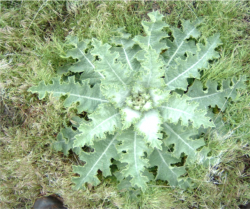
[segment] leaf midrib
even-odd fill
[[[174,131],[171,127],[166,124],[163,125],[168,129],[176,136],[178,137],[176,138],[178,138],[185,144],[190,148],[188,149],[194,150],[192,151],[196,151],[187,143],[186,143],[184,139]]]
[[[82,184],[89,175],[93,170],[95,167],[97,165],[104,155],[106,155],[106,153],[109,148],[113,143],[116,138],[117,135],[117,133],[108,145],[104,151],[100,156],[98,159],[86,175],[80,182],[80,185],[82,185]]]
[[[178,76],[174,78],[165,85],[167,85],[171,84],[173,82],[186,73],[195,66],[199,64],[199,62],[201,62],[206,55],[207,55],[211,48],[213,48],[214,44],[212,44],[204,55],[194,64],[186,70],[180,74]]]
[[[100,99],[93,97],[84,96],[70,93],[71,92],[68,92],[70,97],[71,96],[72,96],[84,98],[97,101],[108,103],[110,101],[106,100]],[[57,93],[60,94],[64,94],[62,95],[68,94],[66,92],[54,91],[53,90],[53,94]],[[42,91],[40,92],[45,92],[45,93],[48,91]]]
[[[193,30],[197,29],[194,27],[183,39],[183,40],[177,48],[176,50],[169,60],[166,66],[168,67],[170,64],[172,60],[175,56],[177,52],[178,52],[180,48],[183,44],[184,42],[189,36],[193,31]],[[178,44],[176,40],[177,46]]]

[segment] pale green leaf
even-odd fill
[[[97,56],[100,60],[96,62],[96,67],[95,71],[100,72],[105,75],[105,79],[102,80],[102,84],[107,85],[125,86],[129,85],[131,81],[131,75],[132,71],[125,65],[125,66],[121,63],[116,61],[119,57],[119,53],[117,52],[111,54],[109,50],[112,47],[108,44],[104,44],[103,46],[102,42],[95,39],[93,39],[93,44],[94,48],[91,52],[92,55]]]
[[[68,35],[66,38],[66,43],[70,45],[77,46],[77,44],[79,41],[78,37],[76,36]],[[89,39],[85,40],[87,43],[88,40]]]
[[[130,96],[131,92],[130,88],[120,88],[118,89],[114,87],[110,86],[103,86],[103,88],[101,90],[103,94],[115,107],[119,107],[119,108],[123,107],[125,102],[126,98]]]
[[[174,93],[173,95],[169,96],[168,101],[164,103],[159,106],[159,109],[163,118],[165,122],[177,123],[180,119],[182,123],[182,125],[187,126],[189,125],[189,121],[191,121],[194,128],[199,128],[202,124],[205,128],[209,127],[213,127],[214,125],[210,118],[205,116],[206,112],[197,109],[198,103],[189,103],[187,102],[189,98],[185,95],[182,96],[182,97],[178,94]]]
[[[173,164],[180,162],[180,159],[178,159],[172,156],[171,153],[169,153],[166,147],[163,147],[162,151],[158,149],[155,148],[151,155],[149,157],[149,162],[151,167],[156,166],[158,167],[156,178],[156,179],[168,181],[169,185],[172,186],[178,186],[178,182],[179,182],[178,178],[186,172],[184,167],[174,167],[170,165]]]
[[[63,66],[61,66],[57,69],[56,73],[59,75],[67,74],[69,72],[69,68],[73,65],[69,63]]]
[[[85,71],[89,72],[93,72],[93,71],[95,68],[94,61],[94,57],[89,53],[85,53],[86,48],[87,50],[87,46],[84,42],[80,42],[77,46],[77,48],[69,50],[67,54],[67,57],[71,57],[70,56],[75,59],[78,59],[78,62],[77,62],[69,68],[70,71],[75,72],[81,72]]]
[[[124,28],[123,28],[119,30],[120,36],[112,38],[111,41],[111,42],[117,44],[115,45],[119,47],[112,47],[110,51],[113,52],[118,52],[120,56],[117,61],[121,61],[125,66],[126,64],[128,68],[133,71],[137,71],[140,67],[140,64],[135,58],[136,53],[142,49],[137,45],[135,45],[135,42],[128,38],[132,35],[125,32]]]
[[[170,94],[170,91],[162,89],[150,89],[149,92],[150,95],[154,105],[154,107],[158,107],[160,105],[164,102],[166,102]]]
[[[43,99],[46,95],[47,92],[52,93],[54,97],[59,97],[63,95],[68,95],[68,96],[64,102],[64,106],[67,107],[71,106],[71,104],[78,102],[80,103],[77,107],[78,112],[80,113],[83,111],[89,112],[93,112],[97,107],[99,104],[108,102],[102,95],[100,89],[100,84],[96,84],[92,89],[89,85],[88,80],[87,80],[81,83],[83,84],[75,83],[75,81],[74,76],[68,78],[68,83],[61,83],[59,77],[55,78],[52,79],[54,83],[46,85],[44,81],[40,82],[38,86],[34,87],[31,87],[28,91],[39,94],[39,99]]]
[[[211,167],[219,163],[220,161],[220,155],[218,156],[208,156],[209,152],[211,151],[208,147],[204,147],[198,154],[197,159],[197,163],[201,164],[205,167]]]
[[[81,82],[88,79],[89,80],[89,84],[92,85],[94,85],[101,82],[101,80],[99,80],[103,77],[99,77],[101,76],[97,73],[95,72],[88,72],[90,73],[86,72],[83,72],[80,76],[80,78]]]
[[[137,45],[136,45],[132,48],[126,48],[126,49],[123,47],[112,47],[110,51],[113,52],[118,52],[120,56],[117,60],[118,61],[119,61],[130,70],[133,71],[138,71],[140,68],[140,63],[135,57],[135,55],[142,49]],[[131,76],[133,75],[132,73]],[[123,44],[125,44],[124,42]]]
[[[178,64],[178,65],[174,67],[170,66],[170,67],[166,69],[165,79],[166,85],[168,90],[173,90],[177,88],[179,88],[185,91],[186,90],[188,85],[187,80],[187,78],[200,78],[200,74],[199,69],[207,68],[208,66],[208,61],[215,58],[219,57],[219,53],[214,50],[217,46],[221,44],[218,33],[208,39],[206,45],[198,44],[199,51],[194,55],[190,54],[189,55],[186,60],[179,59],[177,60]]]
[[[53,143],[53,148],[58,151],[61,151],[65,154],[63,155],[67,155],[69,154],[69,150],[71,149],[77,154],[81,151],[81,147],[76,147],[74,148],[73,146],[75,138],[75,136],[79,134],[80,132],[79,133],[78,129],[74,130],[71,128],[78,128],[80,123],[82,123],[83,119],[77,116],[73,116],[70,121],[72,125],[72,127],[66,127],[59,132],[57,136],[57,140]]]
[[[121,129],[122,127],[121,119],[119,111],[114,108],[110,105],[108,104],[104,104],[106,105],[100,105],[98,109],[93,113],[88,116],[88,118],[92,120],[91,122],[84,122],[80,125],[79,130],[81,132],[80,134],[76,136],[76,140],[74,142],[74,147],[82,147],[85,145],[92,145],[95,137],[101,139],[105,138],[105,133],[109,133],[112,134],[117,130]]]
[[[162,31],[164,29],[162,28],[168,27],[168,24],[165,23],[165,21],[162,21],[163,15],[162,15],[157,11],[156,11],[148,14],[151,20],[151,22],[149,22],[143,21],[142,24],[147,35],[148,36],[139,36],[141,35],[136,36],[133,40],[137,43],[138,43],[140,47],[146,50],[150,48],[150,47],[153,49],[159,54],[162,50],[167,48],[167,45],[164,43],[160,42],[163,38],[168,37],[167,33]]]
[[[167,43],[169,49],[165,52],[163,54],[164,59],[165,57],[166,67],[177,65],[174,61],[175,59],[179,57],[184,58],[184,55],[187,51],[193,53],[191,54],[195,54],[197,49],[194,41],[186,41],[191,37],[197,38],[200,36],[200,32],[199,32],[196,27],[203,21],[201,19],[197,19],[193,22],[190,22],[190,20],[182,21],[182,25],[183,29],[173,28],[171,27],[170,29],[174,38],[174,40],[172,43],[168,38]]]
[[[107,177],[105,176],[111,175],[110,169],[111,161],[112,158],[116,158],[118,157],[117,152],[115,147],[117,143],[116,138],[116,134],[115,136],[111,136],[109,135],[105,140],[101,140],[97,142],[95,142],[93,146],[94,152],[88,153],[82,151],[79,155],[80,160],[81,160],[87,163],[83,166],[73,166],[73,169],[74,173],[77,173],[81,176],[72,178],[73,183],[75,183],[75,189],[81,189],[81,188],[85,189],[85,183],[89,183],[93,185],[93,186],[97,186],[100,182],[100,180],[96,177],[98,169],[102,171],[103,176]]]
[[[216,81],[213,81],[209,80],[206,84],[207,91],[203,91],[203,86],[201,82],[197,80],[195,80],[191,87],[190,86],[187,95],[192,98],[190,98],[189,101],[194,101],[199,103],[199,108],[202,109],[206,109],[209,107],[207,106],[215,107],[216,105],[223,111],[225,110],[227,101],[230,97],[234,101],[237,95],[237,89],[244,89],[245,87],[244,82],[246,81],[246,77],[244,76],[238,80],[235,78],[223,80],[222,83],[220,90],[216,90],[218,89],[218,85]],[[232,81],[232,85],[230,84]]]
[[[114,160],[113,159],[113,164],[117,166],[118,169],[114,174],[118,181],[120,182],[117,187],[118,187],[119,190],[134,190],[135,187],[137,189],[138,187],[136,184],[134,187],[133,189],[131,182],[132,178],[133,177],[127,176],[129,177],[124,178],[124,176],[122,172],[125,168],[126,170],[127,163],[121,163],[120,161]],[[155,177],[154,177],[153,173],[149,172],[148,169],[144,169],[142,173],[142,177],[143,176],[147,177],[149,181],[154,180]],[[139,191],[140,193],[140,190]]]
[[[141,72],[141,78],[139,81],[139,83],[145,87],[146,89],[153,88],[159,88],[163,86],[164,86],[164,82],[162,78],[164,75],[164,70],[162,69],[163,65],[163,63],[159,58],[159,54],[157,54],[155,50],[154,50],[150,47],[144,55],[144,59],[141,63],[142,67]]]
[[[61,151],[65,154],[63,155],[67,155],[70,153],[68,153],[70,149],[73,149],[73,142],[74,144],[75,136],[80,133],[79,132],[78,130],[74,131],[71,127],[67,127],[63,129],[62,129],[57,136],[57,141],[53,143],[53,148],[57,151]],[[75,149],[80,149],[79,146],[78,148],[74,148]]]
[[[163,125],[163,129],[168,136],[164,141],[165,145],[170,146],[168,145],[174,144],[174,148],[173,155],[178,158],[180,158],[182,153],[184,153],[188,156],[188,160],[195,160],[198,153],[197,149],[205,145],[205,143],[203,139],[194,140],[189,137],[196,135],[198,133],[197,129],[193,129],[191,126],[187,127],[184,128],[180,123],[176,124],[164,123]]]
[[[99,79],[103,79],[105,77],[99,72],[95,72],[95,59],[90,53],[85,51],[89,50],[89,46],[90,40],[85,40],[81,42],[78,41],[78,39],[73,41],[75,48],[68,51],[66,57],[71,57],[75,59],[78,59],[78,61],[69,67],[68,70],[72,72],[85,72],[82,74],[85,74],[85,78],[88,78],[87,76],[88,75],[93,75],[89,77],[90,78],[94,77],[93,76]]]
[[[123,175],[125,178],[130,176],[131,178],[130,183],[131,181],[132,186],[136,186],[140,187],[143,191],[145,191],[147,186],[146,184],[149,180],[146,176],[142,175],[145,168],[148,164],[148,160],[144,158],[144,152],[145,152],[149,149],[146,143],[143,139],[143,137],[137,134],[133,129],[134,128],[130,128],[122,133],[121,135],[116,138],[122,142],[118,147],[117,145],[117,149],[121,156],[120,161],[127,164],[127,166],[121,171]]]

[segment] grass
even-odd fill
[[[191,189],[184,191],[169,188],[165,182],[152,182],[149,189],[138,197],[135,191],[119,192],[116,187],[116,183],[113,178],[103,179],[100,186],[83,191],[75,191],[71,189],[72,165],[79,163],[73,154],[68,158],[54,151],[51,146],[64,121],[73,114],[74,109],[64,109],[61,103],[54,100],[48,96],[43,101],[39,101],[36,95],[28,94],[27,89],[42,80],[48,81],[55,75],[59,66],[65,64],[63,57],[68,47],[65,43],[65,36],[70,35],[77,35],[80,39],[96,37],[106,43],[112,35],[112,29],[125,26],[132,35],[136,35],[142,32],[141,20],[148,19],[147,12],[154,10],[158,10],[166,16],[166,21],[171,25],[177,26],[181,19],[194,19],[201,16],[205,19],[200,28],[204,37],[220,32],[223,45],[218,49],[222,57],[216,62],[211,64],[211,69],[203,75],[202,80],[213,79],[220,81],[226,78],[245,74],[249,77],[250,67],[249,53],[250,33],[249,28],[250,12],[250,3],[242,1],[203,1],[145,2],[137,2],[131,1],[121,2],[86,2],[66,1],[62,2],[52,1],[0,1],[0,8],[0,71],[0,120],[0,150],[1,156],[0,163],[0,208],[31,208],[37,198],[42,195],[57,194],[63,198],[66,205],[70,208],[174,208],[235,208],[250,201],[250,166],[249,149],[250,111],[249,80],[247,84],[247,89],[239,92],[238,102],[230,103],[226,111],[221,114],[228,130],[223,134],[218,130],[208,133],[206,140],[214,156],[220,156],[221,163],[215,167],[205,168],[198,165],[193,165],[188,168],[188,175],[197,185],[196,189]]]

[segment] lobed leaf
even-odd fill
[[[209,152],[211,151],[208,147],[204,147],[199,153],[197,157],[197,163],[201,164],[206,167],[208,167],[218,164],[220,161],[220,156],[208,156]],[[187,163],[191,163],[189,162],[187,161]]]
[[[100,72],[104,74],[105,78],[102,82],[103,85],[110,85],[114,86],[115,85],[118,87],[128,87],[131,81],[131,73],[132,73],[126,65],[125,66],[120,63],[115,61],[119,58],[119,53],[115,52],[116,53],[111,54],[109,50],[112,47],[108,44],[104,44],[104,45],[99,41],[95,39],[93,39],[93,44],[94,48],[91,53],[92,55],[97,56],[100,60],[96,62],[96,70],[94,71]]]
[[[123,129],[127,129],[128,128],[133,124],[134,124],[141,118],[142,114],[141,112],[136,110],[132,109],[131,108],[126,106],[127,107],[125,107],[121,109],[121,114],[123,122]]]
[[[74,148],[74,150],[76,152],[77,152],[82,148],[78,147],[75,148],[73,146],[75,138],[76,135],[80,133],[79,132],[78,130],[74,131],[71,127],[66,127],[59,132],[57,136],[57,141],[53,143],[53,148],[57,151],[61,151],[65,154],[63,155],[68,155],[69,150]]]
[[[78,113],[80,113],[84,111],[88,112],[92,112],[96,109],[99,104],[104,103],[108,103],[108,102],[103,96],[101,93],[99,84],[96,84],[92,89],[89,85],[88,80],[82,82],[82,85],[78,83],[75,83],[75,79],[74,76],[68,78],[69,83],[62,83],[60,82],[60,78],[58,77],[52,79],[52,84],[50,84],[46,85],[44,81],[40,82],[38,86],[32,87],[27,90],[33,93],[38,93],[39,95],[39,99],[43,99],[46,95],[47,92],[52,93],[54,97],[60,97],[63,95],[68,95],[68,96],[64,102],[64,106],[67,107],[71,106],[74,103],[79,102],[79,105],[77,107]]]
[[[162,151],[158,149],[155,148],[151,155],[149,157],[149,162],[151,167],[156,166],[158,167],[156,178],[157,179],[164,180],[168,181],[169,185],[172,186],[178,186],[178,182],[179,182],[178,178],[186,172],[184,167],[175,167],[171,166],[171,164],[175,164],[181,161],[178,159],[174,157],[168,152],[167,148],[163,146],[163,150]]]
[[[83,72],[84,78],[85,79],[90,78],[90,82],[95,83],[95,80],[93,80],[93,77],[98,80],[103,79],[104,79],[104,76],[99,72],[95,72],[95,57],[90,54],[89,49],[90,40],[87,40],[89,39],[79,42],[77,37],[73,39],[69,42],[75,46],[75,48],[68,51],[66,55],[66,57],[72,57],[73,59],[77,59],[78,61],[72,65],[68,66],[67,72],[68,71],[75,72]]]
[[[101,80],[99,80],[103,77],[99,77],[101,76],[97,73],[95,72],[88,72],[90,73],[85,72],[81,74],[80,77],[80,81],[83,82],[83,81],[88,79],[89,80],[89,84],[94,86],[96,84],[101,82]]]
[[[157,107],[163,103],[164,102],[166,102],[169,96],[170,92],[169,90],[165,90],[164,88],[160,89],[151,89],[150,88],[149,93],[153,102],[153,104],[156,108]]]
[[[134,128],[130,128],[122,133],[121,135],[117,137],[121,142],[123,143],[118,146],[117,147],[118,153],[120,153],[121,158],[119,159],[121,163],[126,163],[127,165],[121,172],[125,178],[130,176],[131,178],[130,182],[133,186],[137,186],[143,190],[144,192],[146,189],[147,185],[146,183],[150,180],[145,176],[143,174],[144,169],[148,166],[148,160],[144,158],[144,152],[147,152],[149,149],[144,140],[142,136],[138,135],[133,129]]]
[[[171,66],[173,67],[177,64],[173,61],[177,58],[180,57],[184,59],[184,55],[186,52],[190,52],[195,55],[197,49],[194,41],[189,40],[188,42],[187,39],[191,38],[189,37],[197,38],[200,36],[200,32],[196,28],[200,23],[201,25],[202,19],[197,18],[199,19],[194,20],[196,21],[190,22],[190,20],[184,21],[182,21],[182,24],[183,30],[177,28],[173,28],[171,27],[170,29],[174,38],[173,42],[168,39],[167,40],[167,44],[169,48],[167,51],[162,54],[166,63],[166,67],[168,68]]]
[[[87,123],[83,122],[79,127],[80,134],[76,136],[76,140],[74,142],[74,147],[82,147],[86,145],[92,145],[94,140],[97,136],[100,140],[105,138],[105,133],[108,133],[113,134],[117,129],[121,129],[122,126],[121,119],[119,111],[114,108],[110,105],[109,104],[105,104],[105,105],[98,106],[100,107],[96,111],[88,116],[92,121]]]
[[[168,90],[173,90],[178,88],[183,90],[185,91],[186,90],[188,85],[187,78],[200,78],[200,74],[198,70],[200,69],[207,68],[208,66],[208,61],[215,58],[219,57],[219,53],[214,50],[217,46],[221,44],[218,33],[208,39],[206,45],[201,45],[203,44],[198,45],[199,50],[195,55],[189,54],[189,55],[186,60],[179,59],[177,60],[178,64],[174,67],[170,66],[169,68],[166,68],[165,78],[166,86]]]
[[[237,89],[244,89],[245,87],[244,81],[245,82],[247,77],[243,76],[238,80],[235,78],[223,80],[222,83],[220,90],[216,90],[218,89],[218,84],[216,81],[208,80],[206,84],[207,91],[203,91],[203,86],[201,82],[197,80],[195,80],[191,87],[190,86],[187,95],[190,97],[189,101],[194,101],[199,103],[199,108],[202,109],[206,109],[209,107],[207,106],[215,107],[216,105],[223,111],[224,111],[226,107],[226,103],[230,97],[234,101],[237,95]],[[232,86],[231,84],[232,81]]]
[[[130,190],[134,190],[135,187],[137,189],[138,187],[136,184],[133,189],[132,185],[130,181],[131,181],[132,177],[129,176],[129,177],[124,178],[122,171],[124,170],[127,164],[128,163],[122,163],[119,161],[114,160],[114,164],[117,166],[118,170],[114,174],[118,181],[120,182],[117,187],[118,187],[119,190],[123,190],[127,191]],[[154,176],[151,172],[148,171],[148,169],[144,169],[143,173],[142,171],[142,176],[146,176],[149,181],[154,180],[155,177]],[[140,191],[140,190],[136,190],[139,192],[138,194],[142,193]]]
[[[164,72],[162,68],[163,67],[163,63],[159,58],[159,54],[155,53],[157,52],[150,47],[149,48],[145,54],[144,52],[144,59],[142,60],[141,61],[142,68],[140,70],[141,74],[141,78],[139,81],[139,83],[147,89],[152,88],[150,89],[156,88],[160,88],[164,85],[162,77],[164,76]]]
[[[193,140],[189,137],[196,135],[198,133],[197,129],[194,129],[190,126],[185,128],[179,123],[175,125],[176,124],[164,123],[163,125],[163,129],[168,136],[164,141],[164,144],[167,146],[174,144],[174,149],[173,154],[175,157],[180,158],[182,153],[184,153],[188,155],[188,159],[189,161],[193,161],[195,160],[198,153],[197,149],[205,145],[205,143],[203,139]]]
[[[91,72],[95,69],[95,65],[94,62],[95,58],[89,53],[86,53],[86,51],[89,47],[88,45],[90,42],[90,40],[84,40],[86,41],[78,42],[77,42],[74,44],[75,48],[68,51],[66,55],[66,57],[71,57],[74,59],[78,59],[78,62],[73,65],[69,70],[73,72],[82,72],[84,71]]]
[[[100,182],[100,181],[96,175],[98,170],[101,170],[104,177],[111,175],[110,169],[111,161],[112,158],[116,158],[118,157],[117,152],[115,147],[117,143],[116,139],[117,135],[113,136],[109,135],[105,140],[101,140],[97,142],[94,143],[92,147],[94,150],[94,152],[88,153],[82,151],[79,155],[80,160],[81,160],[87,163],[83,166],[73,166],[73,173],[77,173],[81,176],[72,178],[73,183],[75,183],[75,189],[79,189],[81,188],[85,189],[85,183],[89,183],[93,185],[93,186],[97,186]]]
[[[204,128],[208,127],[212,127],[214,126],[213,122],[210,121],[211,119],[205,116],[206,112],[197,109],[198,103],[188,103],[189,98],[185,95],[182,96],[182,97],[178,94],[174,93],[173,95],[169,96],[168,101],[160,105],[158,109],[159,109],[164,120],[164,122],[178,123],[179,119],[182,121],[182,125],[187,126],[189,125],[189,121],[191,121],[194,128],[199,128],[203,124]]]
[[[136,43],[132,40],[128,38],[132,35],[127,33],[126,33],[124,28],[121,28],[117,30],[120,34],[120,36],[112,38],[111,41],[111,42],[117,44],[115,45],[119,47],[113,47],[109,50],[112,52],[118,52],[120,56],[118,59],[118,61],[122,61],[120,62],[125,65],[132,71],[138,71],[140,67],[140,62],[138,62],[135,58],[136,53],[142,49],[137,45],[135,45]]]
[[[120,108],[124,106],[125,101],[128,96],[130,96],[131,89],[129,88],[122,88],[118,89],[113,87],[109,85],[110,86],[103,86],[103,88],[101,89],[104,96],[116,107]]]
[[[147,51],[150,47],[155,50],[157,54],[161,53],[161,51],[167,48],[167,45],[165,43],[159,42],[164,38],[169,36],[164,32],[162,31],[164,27],[166,27],[170,26],[163,21],[162,22],[163,15],[156,11],[157,12],[152,12],[147,15],[150,17],[151,22],[142,21],[142,25],[144,28],[145,32],[147,36],[139,36],[141,35],[136,36],[133,40],[137,43],[138,43],[141,48]]]

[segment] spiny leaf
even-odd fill
[[[103,176],[107,177],[105,176],[111,175],[110,168],[111,162],[111,158],[116,158],[118,157],[117,152],[115,146],[117,144],[116,137],[118,135],[112,136],[109,135],[105,140],[101,140],[97,142],[95,142],[93,146],[94,152],[89,153],[83,152],[82,151],[79,155],[80,160],[81,160],[87,163],[83,166],[73,166],[73,170],[74,172],[79,174],[81,176],[72,178],[73,183],[75,183],[75,189],[79,189],[81,188],[85,189],[85,183],[87,182],[93,185],[93,186],[97,186],[100,182],[100,180],[96,177],[98,169],[102,171]]]
[[[156,12],[152,12],[147,15],[151,18],[151,22],[149,22],[143,21],[142,24],[147,35],[148,36],[139,36],[141,35],[136,36],[133,40],[140,45],[140,47],[146,50],[150,47],[155,50],[159,54],[162,50],[167,48],[166,44],[161,42],[160,41],[164,38],[169,36],[164,32],[161,30],[165,27],[168,27],[168,23],[167,25],[163,20],[162,22],[163,15],[161,15],[157,10]]]
[[[142,67],[141,72],[141,80],[139,81],[146,89],[153,88],[159,88],[163,86],[164,86],[162,76],[164,76],[164,72],[162,68],[163,67],[163,63],[159,58],[159,54],[155,53],[157,52],[150,47],[149,48],[145,54],[144,55],[144,59],[141,63]]]
[[[188,155],[188,159],[191,160],[195,160],[195,158],[198,152],[196,150],[200,147],[204,145],[205,145],[205,143],[203,139],[194,140],[190,139],[190,137],[195,135],[198,133],[197,129],[193,129],[191,126],[184,128],[179,122],[177,125],[166,123],[163,124],[163,128],[165,132],[168,136],[164,141],[165,145],[170,146],[168,145],[174,144],[174,148],[173,155],[178,158],[180,158],[182,153],[184,153]]]
[[[216,105],[223,111],[224,111],[226,107],[226,103],[230,97],[234,101],[237,95],[237,89],[244,89],[245,87],[244,82],[246,81],[246,77],[244,76],[238,80],[235,78],[223,80],[222,83],[220,90],[217,90],[218,86],[217,82],[216,81],[208,80],[206,84],[207,91],[203,91],[203,86],[201,82],[197,80],[195,80],[191,87],[190,86],[187,95],[192,98],[190,98],[189,101],[194,101],[199,103],[199,108],[201,109],[205,109],[209,107],[207,106],[215,107]],[[232,80],[232,84],[231,86],[231,82]]]
[[[101,91],[102,91],[104,96],[116,107],[120,108],[123,107],[124,104],[127,97],[130,96],[130,92],[131,92],[130,88],[122,88],[118,89],[111,86],[102,86]]]
[[[127,163],[122,163],[119,161],[114,160],[114,162],[113,164],[117,166],[118,170],[114,174],[119,182],[120,182],[117,187],[118,187],[119,190],[123,190],[127,191],[130,190],[134,190],[132,186],[131,181],[132,177],[129,176],[129,177],[124,178],[124,176],[122,172],[126,167]],[[146,176],[149,181],[154,180],[154,175],[151,173],[146,169],[144,169],[143,173],[142,171],[142,176]],[[136,189],[139,187],[136,185],[133,187]],[[141,193],[140,190],[137,192]]]
[[[85,72],[81,74],[80,77],[81,82],[88,79],[89,80],[89,84],[92,85],[94,85],[101,82],[101,80],[100,80],[102,77],[101,78],[99,74],[95,72],[91,72],[87,73],[88,72]]]
[[[135,45],[135,42],[128,38],[132,35],[125,32],[124,28],[120,28],[119,30],[120,36],[112,38],[111,41],[112,42],[119,46],[117,47],[112,47],[110,51],[113,52],[118,52],[120,56],[118,59],[118,61],[120,61],[125,65],[131,70],[133,71],[137,71],[140,67],[140,62],[138,62],[135,58],[136,53],[142,49],[137,45]]]
[[[39,94],[39,99],[43,99],[46,95],[47,92],[52,93],[54,97],[59,97],[63,95],[68,95],[68,96],[64,102],[64,106],[67,107],[74,103],[79,102],[79,104],[77,107],[78,112],[80,113],[83,111],[90,112],[90,113],[94,111],[97,107],[99,104],[108,102],[102,95],[100,90],[100,86],[101,85],[97,84],[92,88],[91,89],[88,83],[88,80],[82,82],[82,85],[78,83],[75,83],[75,79],[74,76],[68,78],[69,83],[62,83],[60,82],[60,78],[58,77],[52,79],[53,83],[51,84],[46,85],[44,81],[40,82],[38,86],[34,87],[31,87],[28,91]]]
[[[84,71],[91,72],[95,69],[94,62],[94,57],[89,53],[84,52],[88,49],[88,45],[90,41],[90,40],[85,41],[79,42],[76,43],[75,48],[68,51],[66,57],[71,57],[74,59],[78,59],[78,62],[73,65],[70,69],[70,71],[75,72],[82,72]]]
[[[76,36],[74,36],[70,35],[66,37],[66,44],[73,45],[73,46],[77,46],[77,44],[79,41],[78,37]],[[87,39],[84,41],[86,42],[89,40]]]
[[[182,125],[187,126],[189,125],[189,121],[191,121],[193,125],[194,128],[199,128],[202,124],[205,128],[208,127],[212,127],[214,126],[213,122],[210,121],[210,118],[206,117],[206,112],[197,109],[198,103],[191,103],[193,104],[187,103],[187,102],[189,98],[185,95],[182,96],[182,97],[178,94],[174,93],[173,95],[169,96],[168,101],[159,106],[159,109],[164,120],[164,121],[174,123],[176,124],[181,118],[182,124]]]
[[[196,55],[189,54],[189,55],[186,60],[179,59],[177,60],[178,64],[178,65],[173,68],[172,66],[166,69],[166,74],[165,79],[166,85],[168,90],[173,90],[177,88],[179,88],[185,91],[186,90],[188,85],[187,80],[187,78],[200,78],[200,74],[198,70],[200,69],[207,68],[208,66],[208,60],[214,59],[219,57],[219,53],[214,50],[217,46],[221,44],[218,33],[208,39],[206,45],[198,44],[199,51],[197,51]]]
[[[184,21],[182,21],[183,30],[176,28],[171,27],[170,29],[172,32],[175,41],[171,42],[168,38],[167,40],[167,44],[169,48],[167,51],[162,54],[165,59],[166,65],[167,68],[175,65],[177,64],[173,61],[178,57],[185,58],[184,55],[187,51],[193,53],[191,54],[195,54],[197,49],[194,41],[187,41],[191,36],[195,38],[197,38],[200,36],[200,32],[195,28],[202,22],[202,19],[197,19],[193,22],[190,22],[190,20]]]
[[[96,70],[97,72],[101,72],[105,75],[105,79],[101,82],[103,83],[101,84],[108,85],[125,86],[125,87],[130,84],[131,80],[130,75],[131,77],[131,71],[128,67],[124,66],[120,63],[115,60],[119,58],[119,53],[115,52],[116,53],[111,54],[109,50],[112,47],[108,44],[104,44],[104,45],[99,41],[95,39],[93,39],[93,44],[94,48],[91,53],[92,55],[97,56],[101,59],[100,61],[96,61]]]
[[[86,53],[87,48],[89,51],[89,46],[90,40],[88,40],[88,39],[81,42],[78,41],[78,39],[72,41],[71,42],[75,47],[75,48],[68,51],[66,57],[71,57],[78,60],[77,62],[70,66],[68,70],[72,72],[84,72],[83,74],[85,78],[90,78],[92,82],[92,77],[100,79],[102,79],[105,77],[99,72],[95,72],[95,58],[88,52]],[[89,77],[87,76],[90,75]]]
[[[74,142],[74,147],[82,147],[85,145],[92,145],[93,143],[94,138],[97,137],[101,139],[105,138],[105,133],[110,132],[108,133],[113,134],[115,130],[119,130],[122,126],[121,122],[120,113],[114,108],[110,105],[106,104],[107,105],[102,105],[93,113],[88,116],[92,121],[87,123],[85,122],[82,123],[79,128],[80,134],[76,136],[76,140]]]
[[[146,184],[149,179],[145,176],[143,176],[143,172],[145,168],[148,164],[148,160],[144,158],[144,151],[145,153],[149,149],[144,140],[142,136],[138,135],[133,129],[134,128],[130,128],[122,133],[121,135],[117,137],[122,143],[121,145],[117,146],[117,149],[121,156],[120,161],[120,162],[125,163],[128,165],[121,171],[123,175],[125,178],[130,176],[132,178],[130,181],[132,185],[133,186],[137,185],[139,187],[144,191],[145,191],[147,186]],[[125,151],[126,153],[123,152]]]
[[[76,135],[80,133],[79,132],[78,130],[74,131],[71,127],[67,127],[63,129],[62,129],[57,136],[57,141],[53,143],[53,148],[58,151],[63,151],[64,155],[68,155],[68,151],[71,149],[73,149],[73,146],[75,138]],[[78,149],[77,153],[81,148],[80,147],[76,147],[75,150],[75,152],[77,148]]]
[[[151,167],[156,166],[158,167],[156,178],[157,179],[164,180],[168,181],[169,185],[172,186],[177,186],[178,184],[178,178],[186,172],[184,167],[172,167],[171,164],[174,164],[180,162],[180,159],[175,158],[168,152],[167,148],[163,146],[163,150],[162,151],[155,148],[149,158],[149,162]]]
[[[135,55],[142,49],[137,45],[136,45],[130,48],[125,48],[127,43],[123,43],[126,41],[122,42],[125,46],[119,47],[112,47],[110,51],[116,53],[114,52],[118,52],[120,56],[117,60],[118,62],[120,61],[123,65],[123,66],[127,67],[129,71],[135,71],[135,72],[139,70],[140,66],[141,66],[137,59],[135,59]],[[131,76],[133,75],[132,73]]]

